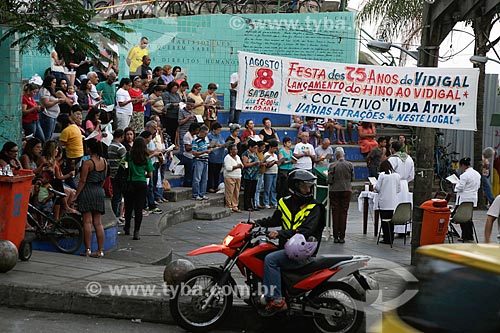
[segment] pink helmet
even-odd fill
[[[287,241],[285,245],[285,252],[290,259],[297,260],[303,260],[308,258],[313,255],[318,246],[318,242],[316,240],[312,241],[306,241],[305,236],[299,233],[297,233]]]

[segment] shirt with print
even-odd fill
[[[260,174],[259,172],[259,168],[258,164],[250,167],[244,167],[242,171],[242,178],[248,180],[257,180]],[[246,150],[242,155],[242,160],[245,155],[248,159],[248,163],[251,163],[259,161],[257,154],[253,154]]]
[[[311,157],[314,156],[315,152],[314,148],[311,144],[307,143],[306,144],[302,143],[298,143],[295,147],[293,153],[296,154],[303,154],[307,153],[308,154],[312,156],[309,156],[304,156],[298,159],[296,164],[295,165],[295,169],[300,169],[311,170],[313,166]]]
[[[209,145],[208,138],[206,137],[200,137],[196,136],[192,143],[192,148],[193,152],[201,152],[206,151],[209,149]],[[196,160],[204,161],[208,162],[208,153],[204,153],[199,155],[195,155],[194,158]]]

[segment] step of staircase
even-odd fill
[[[172,186],[170,191],[164,191],[164,198],[172,202],[178,202],[191,199],[192,194],[192,190],[191,188],[183,187],[174,187],[174,185],[169,181],[171,185]]]
[[[227,208],[221,207],[216,207],[211,206],[204,208],[195,210],[193,214],[193,218],[195,219],[202,220],[217,220],[231,215],[231,210]]]

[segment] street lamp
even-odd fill
[[[484,56],[472,55],[469,60],[474,64],[478,65],[481,64],[485,64],[489,61],[491,61],[500,64],[500,61]],[[490,126],[500,126],[500,114],[498,113],[493,113],[491,117],[490,124]]]
[[[484,56],[472,55],[469,60],[474,64],[484,64],[489,61],[492,61],[497,63],[500,64],[500,61]]]
[[[389,52],[390,48],[395,48],[408,55],[415,60],[418,60],[418,52],[416,51],[410,51],[400,46],[392,44],[392,43],[379,40],[372,40],[367,42],[367,47],[371,50],[376,52],[383,53]]]

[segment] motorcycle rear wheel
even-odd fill
[[[322,309],[333,310],[331,315],[314,313],[312,320],[313,324],[317,332],[330,333],[338,333],[357,332],[363,320],[364,312],[360,308],[362,300],[362,296],[358,294],[354,288],[345,283],[330,282],[321,287],[309,296],[316,304],[320,304]]]
[[[233,301],[232,291],[229,284],[224,285],[217,293],[209,306],[203,310],[202,306],[220,277],[219,272],[208,268],[200,268],[191,271],[186,274],[179,290],[174,297],[170,301],[170,308],[171,314],[177,324],[186,330],[192,332],[206,332],[212,330],[225,320],[231,309]]]

